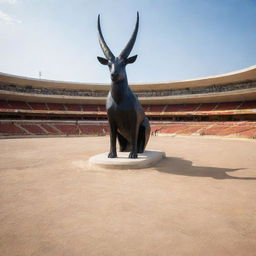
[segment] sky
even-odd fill
[[[98,42],[97,29],[97,15],[101,13],[101,27],[106,41],[113,53],[118,56],[128,41],[133,31],[136,20],[136,12],[139,11],[140,21],[138,36],[130,56],[138,54],[136,62],[126,66],[129,83],[143,83],[177,81],[221,74],[239,70],[256,64],[256,0],[71,0],[0,0],[0,72],[29,77],[38,78],[40,70],[43,79],[92,83],[110,83],[110,77],[108,68],[100,64],[96,57],[104,56]]]

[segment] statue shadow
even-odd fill
[[[192,161],[174,157],[167,157],[154,166],[155,169],[160,172],[176,175],[188,176],[197,177],[210,177],[216,179],[229,179],[250,180],[256,180],[256,178],[252,177],[238,177],[230,175],[228,173],[240,170],[244,170],[246,168],[238,168],[234,169],[226,168],[211,167],[205,166],[193,166],[193,165]]]

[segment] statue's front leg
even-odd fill
[[[117,128],[114,122],[109,120],[110,128],[110,151],[108,155],[108,158],[115,158],[117,157],[116,146],[117,129]]]

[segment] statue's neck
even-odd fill
[[[115,102],[118,104],[121,102],[124,97],[126,97],[128,90],[128,83],[127,78],[121,81],[115,82],[112,81],[111,86],[111,95]]]

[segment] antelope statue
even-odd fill
[[[115,57],[107,45],[103,37],[100,24],[100,14],[98,17],[98,25],[99,43],[106,58],[97,57],[100,63],[104,65],[108,65],[111,76],[111,88],[108,94],[106,105],[108,119],[110,127],[110,151],[107,158],[117,158],[116,147],[116,138],[118,139],[121,152],[130,152],[129,158],[137,158],[139,153],[143,153],[150,135],[150,127],[148,118],[146,117],[143,109],[136,95],[129,89],[125,66],[128,64],[134,63],[138,55],[128,57],[135,43],[139,25],[139,14],[137,11],[137,22],[133,33],[127,45],[118,57]]]

